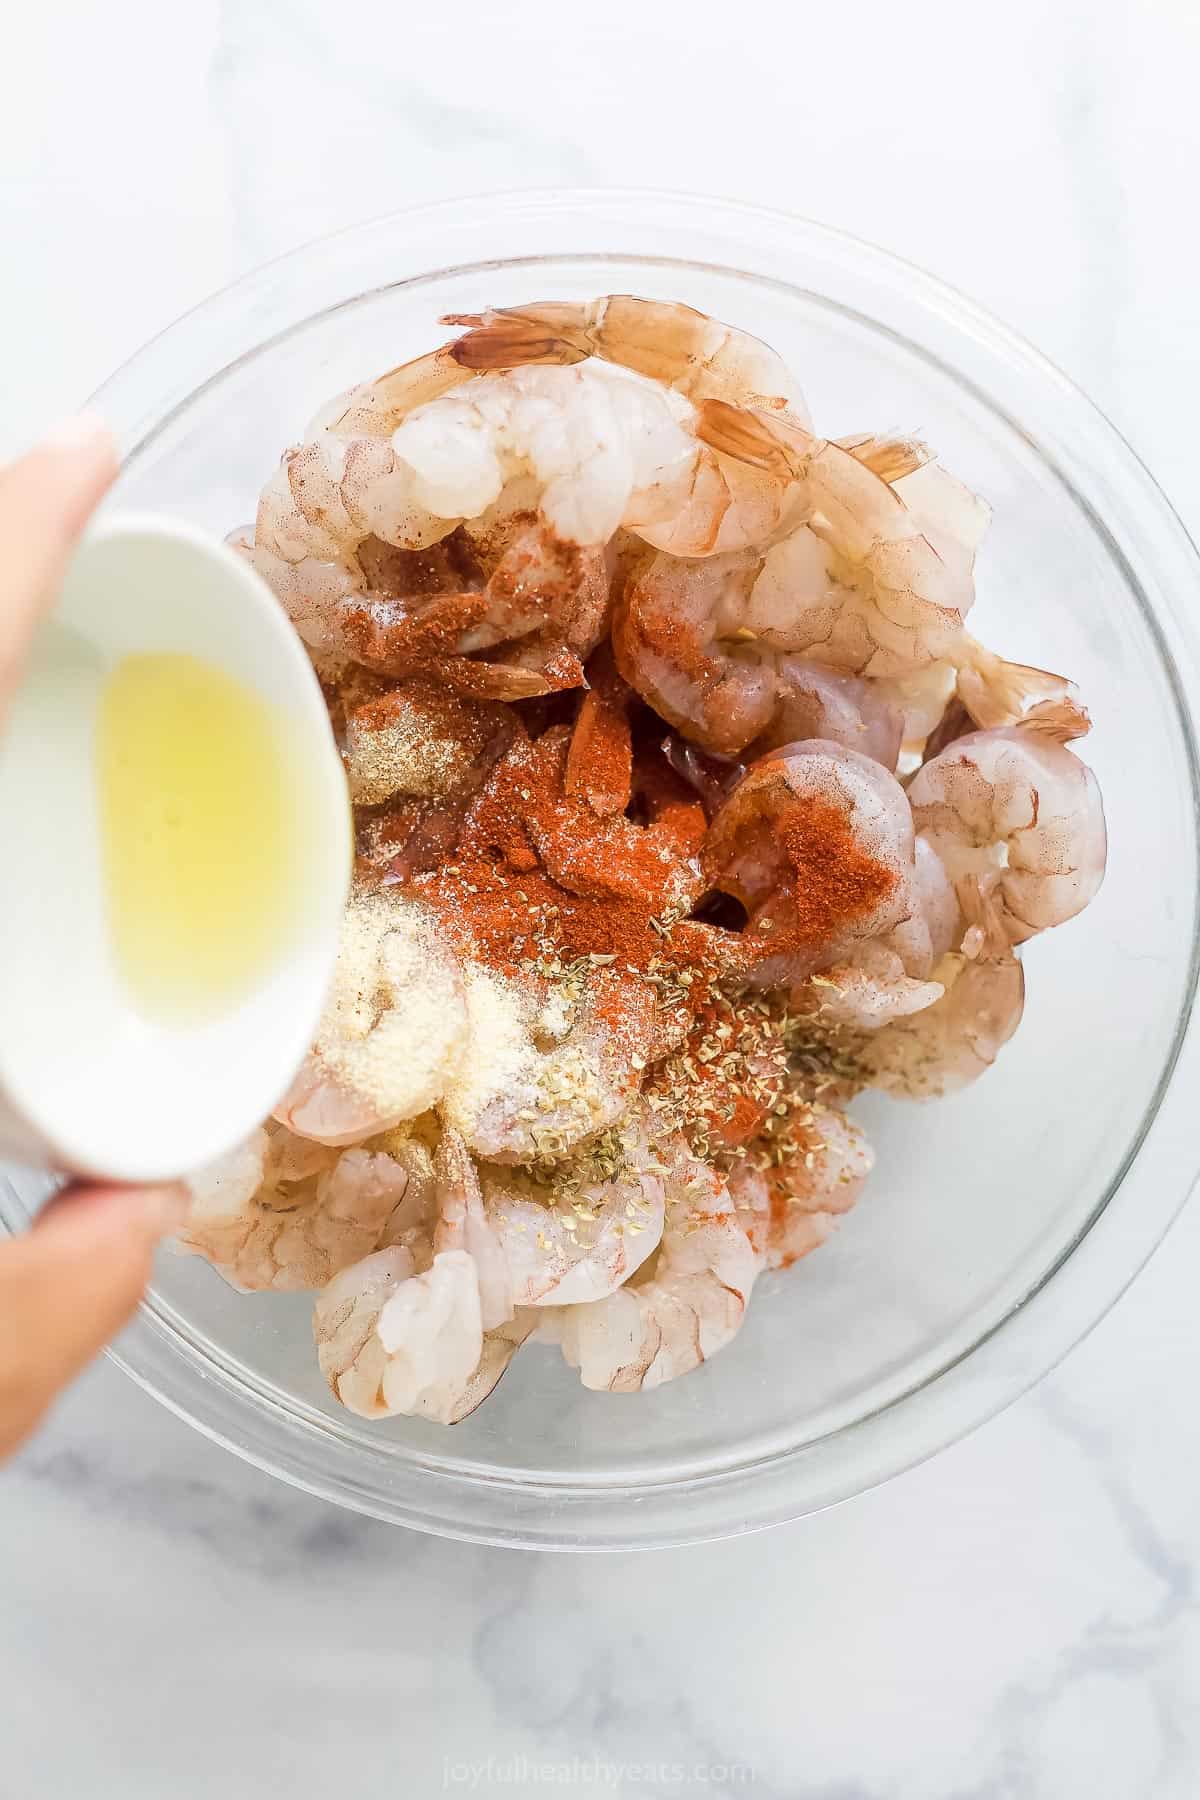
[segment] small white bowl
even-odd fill
[[[150,516],[124,515],[100,523],[86,535],[69,568],[58,604],[41,632],[0,740],[0,1155],[82,1174],[134,1181],[171,1178],[230,1149],[275,1105],[311,1041],[333,965],[351,868],[350,818],[345,779],[316,677],[290,624],[266,585],[235,552],[191,526]],[[221,670],[287,715],[285,781],[298,784],[313,828],[305,840],[303,920],[286,954],[238,1003],[202,1020],[159,1021],[142,1015],[126,991],[114,961],[101,859],[95,758],[97,708],[107,675],[123,657],[143,653],[188,653]]]

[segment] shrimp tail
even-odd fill
[[[452,353],[453,346],[443,346],[437,350],[389,370],[370,383],[351,390],[345,406],[329,423],[329,430],[341,435],[387,438],[412,410],[441,397],[468,378]]]
[[[566,793],[585,800],[599,817],[623,814],[630,803],[632,782],[632,737],[629,716],[630,690],[623,684],[607,654],[597,658],[591,669],[592,684],[586,692],[572,734],[565,767],[564,784]]]
[[[496,700],[510,703],[587,686],[583,665],[573,651],[560,647],[547,656],[541,669],[525,668],[516,663],[478,660],[467,657],[448,658],[430,666],[436,675],[459,693],[481,700]]]
[[[586,359],[592,353],[585,334],[571,328],[577,308],[549,305],[522,311],[514,309],[490,309],[477,313],[445,315],[439,322],[445,325],[465,328],[464,335],[448,346],[448,354],[459,366],[475,372],[501,371],[531,364],[571,365]]]
[[[820,443],[796,421],[782,414],[739,405],[715,398],[699,401],[694,429],[696,436],[713,450],[784,480],[794,480],[801,476]]]
[[[977,727],[986,730],[1018,725],[1063,744],[1086,735],[1091,726],[1091,718],[1074,684],[1064,677],[1046,670],[1004,660],[973,640],[968,640],[968,656],[958,669],[957,696]]]
[[[839,448],[843,449],[885,481],[891,484],[913,473],[934,459],[934,452],[923,440],[913,437],[882,435],[854,434],[833,440]]]

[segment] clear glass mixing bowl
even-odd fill
[[[152,1294],[113,1356],[142,1385],[205,1432],[266,1469],[343,1505],[436,1532],[492,1542],[566,1548],[651,1546],[730,1534],[800,1515],[876,1483],[946,1444],[1024,1390],[1101,1316],[1156,1244],[1187,1193],[1195,1168],[1197,839],[1195,553],[1163,496],[1117,433],[1051,365],[960,296],[880,251],[804,221],[699,197],[593,191],[491,197],[412,211],[299,250],[206,302],[142,350],[97,397],[128,451],[115,502],[177,514],[219,533],[253,516],[256,492],[280,453],[326,397],[439,341],[438,315],[517,301],[628,292],[680,299],[768,339],[801,373],[819,430],[917,429],[995,509],[979,568],[978,635],[1008,656],[1069,672],[1081,683],[1097,725],[1084,750],[1103,784],[1112,847],[1105,889],[1083,918],[1027,947],[1028,1005],[1021,1032],[989,1075],[960,1098],[929,1108],[865,1098],[856,1109],[877,1145],[877,1168],[865,1195],[831,1244],[790,1271],[762,1280],[737,1343],[688,1378],[643,1397],[588,1394],[551,1347],[522,1352],[488,1404],[452,1431],[405,1419],[366,1424],[333,1404],[315,1368],[307,1296],[238,1296],[202,1261],[162,1256]],[[0,1185],[0,1215],[18,1229],[44,1189],[13,1171]]]

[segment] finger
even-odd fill
[[[27,1235],[0,1247],[0,1457],[28,1435],[57,1393],[127,1321],[145,1290],[157,1241],[181,1223],[187,1203],[178,1189],[113,1189],[80,1187],[68,1190],[48,1207]]]
[[[10,691],[39,614],[52,599],[62,579],[66,561],[89,516],[118,471],[116,444],[101,420],[84,415],[61,426],[27,454],[0,472],[0,702]]]

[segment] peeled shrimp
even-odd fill
[[[193,1203],[177,1246],[210,1260],[230,1284],[243,1291],[318,1289],[335,1273],[379,1247],[431,1230],[432,1174],[428,1150],[416,1140],[397,1139],[387,1151],[364,1148],[336,1150],[295,1137],[275,1124],[255,1132],[243,1146],[188,1179]]]
[[[945,992],[939,1000],[913,1017],[897,1019],[861,1041],[854,1058],[864,1082],[906,1098],[928,1101],[956,1092],[985,1073],[1020,1024],[1024,1005],[1024,974],[1011,946],[1001,908],[977,890],[968,900],[968,913],[973,919],[973,956],[956,951],[943,957],[934,971]]]
[[[783,1154],[760,1163],[751,1156],[740,1162],[729,1175],[729,1190],[736,1211],[767,1269],[785,1268],[826,1241],[837,1225],[838,1219],[854,1205],[874,1164],[874,1154],[860,1130],[844,1114],[830,1107],[806,1114],[802,1127],[793,1128]]]
[[[479,377],[457,391],[408,415],[392,438],[395,453],[412,472],[414,491],[428,511],[453,519],[475,519],[495,503],[511,481],[531,477],[541,516],[558,539],[581,546],[606,544],[620,525],[678,506],[686,496],[700,451],[688,425],[691,408],[655,385],[588,365],[574,368],[519,368]]]
[[[317,422],[309,441],[288,452],[263,494],[256,523],[255,545],[284,563],[351,567],[357,548],[368,535],[407,549],[424,549],[491,506],[511,479],[531,475],[539,491],[542,514],[559,538],[579,544],[605,544],[622,523],[660,547],[701,556],[762,541],[783,521],[792,496],[792,481],[724,457],[697,439],[695,401],[719,395],[779,408],[791,402],[792,416],[807,421],[802,401],[782,361],[765,346],[688,308],[615,296],[590,307],[535,308],[456,319],[471,328],[456,343],[367,384]]]
[[[646,823],[641,825],[610,806],[600,812],[583,793],[596,744],[587,720],[573,732],[566,727],[553,727],[534,742],[521,734],[490,775],[468,816],[460,842],[461,855],[486,855],[498,841],[510,848],[515,844],[525,867],[539,863],[550,877],[569,892],[597,898],[637,899],[659,908],[687,911],[704,887],[696,857],[697,839],[677,814],[658,816],[652,806]],[[620,728],[628,738],[627,721]]]
[[[825,1023],[875,1031],[894,1019],[909,1016],[936,1002],[944,991],[940,982],[931,978],[941,957],[961,943],[966,928],[956,895],[937,854],[923,837],[916,837],[913,869],[906,883],[906,915],[886,933],[855,945],[847,956],[793,987],[791,998],[794,1011],[815,1011]]]
[[[794,991],[793,1002],[798,1012],[807,1004],[827,1023],[874,1031],[892,1020],[916,1013],[936,1002],[944,991],[939,983],[910,975],[899,952],[883,938],[858,944],[847,958],[824,969]]]
[[[883,935],[908,915],[915,870],[914,826],[904,790],[879,763],[837,745],[817,740],[785,747],[754,764],[712,822],[701,862],[710,885],[737,898],[749,911],[746,938],[760,956],[754,973],[758,983],[796,982],[850,954],[856,944]]]
[[[313,1313],[319,1365],[339,1401],[364,1417],[413,1414],[452,1424],[463,1417],[489,1394],[535,1321],[513,1310],[503,1253],[487,1227],[473,1164],[460,1140],[444,1134],[432,1160],[432,1180],[438,1218],[430,1243],[406,1241],[377,1252],[342,1270],[319,1296]]]
[[[918,832],[915,842],[914,871],[908,917],[894,928],[889,940],[896,945],[910,974],[928,976],[942,956],[959,947],[962,934],[962,920],[958,899],[940,857],[928,839]]]
[[[814,526],[801,526],[765,553],[747,550],[692,563],[663,553],[634,564],[624,583],[613,627],[613,645],[623,677],[671,724],[708,750],[732,755],[756,739],[762,750],[804,736],[827,736],[895,768],[904,713],[878,685],[855,677],[895,672],[926,655],[894,635],[895,653],[882,653],[877,642],[890,631],[881,614],[877,632],[867,614],[874,606],[835,572]],[[856,473],[853,482],[870,482],[904,513],[892,490],[849,455],[839,452]],[[942,648],[961,637],[961,616],[955,614]],[[932,563],[938,558],[920,538]]]
[[[629,295],[609,295],[590,302],[535,303],[446,318],[443,323],[470,327],[468,335],[449,348],[453,360],[475,371],[510,368],[531,362],[573,364],[592,356],[623,367],[679,392],[695,403],[710,398],[777,409],[786,407],[804,424],[808,411],[794,378],[783,359],[765,343],[681,303],[656,301]]]
[[[400,794],[422,798],[444,798],[475,784],[512,736],[513,722],[507,710],[493,702],[480,702],[450,691],[427,676],[419,675],[353,708],[345,721],[343,754],[353,800],[360,805],[378,805]]]
[[[1106,833],[1099,789],[1092,771],[1059,743],[1022,726],[961,736],[919,769],[908,789],[914,819],[957,886],[971,881],[993,899],[1008,942],[1017,944],[1080,913],[1101,886],[1106,858]]]
[[[460,1250],[439,1253],[425,1269],[419,1269],[407,1248],[388,1248],[375,1253],[337,1275],[318,1297],[314,1310],[314,1332],[319,1366],[337,1400],[361,1417],[420,1416],[445,1425],[459,1422],[487,1398],[538,1321],[535,1312],[518,1313],[488,1333],[481,1330],[477,1273],[470,1255]]]
[[[639,979],[608,969],[595,969],[580,990],[534,978],[511,980],[470,962],[464,970],[467,1027],[464,1051],[441,1100],[442,1115],[478,1156],[494,1162],[514,1163],[564,1156],[620,1119],[636,1096],[652,1039],[654,1024],[653,991]]]
[[[612,296],[589,306],[538,306],[454,317],[446,322],[468,325],[468,333],[449,349],[452,356],[473,370],[526,374],[607,375],[632,426],[630,441],[638,454],[636,473],[618,516],[611,466],[604,471],[611,504],[606,539],[620,523],[654,546],[683,556],[707,556],[763,542],[788,518],[797,496],[793,479],[724,456],[696,438],[697,405],[714,396],[788,410],[788,416],[806,425],[807,409],[786,367],[768,347],[687,307]],[[601,493],[593,465],[580,483],[590,514]],[[579,414],[580,440],[590,433],[606,448],[599,414],[587,421]],[[589,357],[621,368],[603,370]],[[563,521],[563,536],[576,535]]]
[[[254,547],[285,565],[304,566],[304,580],[311,580],[320,567],[343,570],[355,585],[362,585],[362,573],[353,559],[359,546],[371,537],[410,550],[426,549],[448,535],[459,520],[438,514],[416,501],[413,473],[388,442],[340,434],[324,428],[307,441],[288,450],[261,492],[254,527]]]
[[[572,1305],[600,1300],[620,1287],[658,1247],[664,1224],[664,1168],[650,1148],[641,1125],[635,1122],[610,1135],[604,1155],[586,1152],[539,1180],[526,1171],[484,1166],[481,1171],[483,1203],[489,1227],[505,1258],[514,1303],[518,1306]]]
[[[463,1250],[440,1253],[422,1270],[407,1247],[395,1247],[374,1253],[340,1272],[319,1295],[314,1311],[314,1329],[319,1365],[336,1397],[352,1411],[369,1418],[401,1414],[425,1416],[447,1424],[455,1415],[478,1369],[483,1352],[478,1280],[473,1259]]]
[[[776,712],[777,694],[774,660],[744,623],[760,559],[748,551],[692,561],[661,553],[634,568],[618,604],[613,627],[613,647],[622,676],[658,714],[704,748],[726,755],[737,752],[768,728]]]
[[[766,471],[788,476],[803,488],[805,522],[768,552],[756,588],[755,603],[771,618],[786,614],[787,648],[850,673],[877,676],[900,675],[956,652],[961,644],[964,620],[974,601],[972,562],[987,510],[962,486],[931,463],[891,485],[849,450],[812,436],[784,417],[708,401],[702,405],[701,431],[709,444]]]
[[[901,713],[879,692],[879,684],[841,674],[818,663],[787,655],[776,664],[776,710],[765,732],[748,748],[751,759],[791,742],[819,738],[856,751],[894,772],[900,750],[903,724]]]
[[[555,1310],[547,1323],[569,1364],[578,1369],[584,1387],[620,1393],[652,1388],[684,1374],[726,1346],[738,1332],[761,1262],[720,1174],[675,1144],[662,1147],[670,1198],[662,1241],[657,1256],[606,1299]]]
[[[395,678],[430,669],[470,693],[509,701],[577,684],[582,680],[581,663],[605,630],[608,608],[608,575],[602,551],[558,540],[543,521],[519,517],[507,521],[500,548],[493,539],[480,557],[470,535],[461,530],[431,550],[410,551],[367,539],[346,562],[288,561],[270,547],[235,537],[234,543],[270,585],[315,658],[330,665],[348,660]]]
[[[506,1323],[519,1308],[595,1300],[613,1291],[654,1251],[661,1237],[664,1211],[663,1167],[648,1144],[644,1121],[630,1120],[622,1129],[606,1134],[603,1148],[554,1165],[546,1174],[476,1164],[459,1134],[445,1129],[434,1160],[441,1213],[434,1240],[434,1251],[464,1249],[473,1257],[479,1281],[481,1321],[485,1332]]]
[[[429,1109],[443,1096],[467,1036],[467,1013],[460,970],[426,909],[390,888],[381,893],[359,892],[348,906],[332,988],[313,1046],[274,1116],[298,1134],[330,1145],[347,1144],[382,1131]]]

